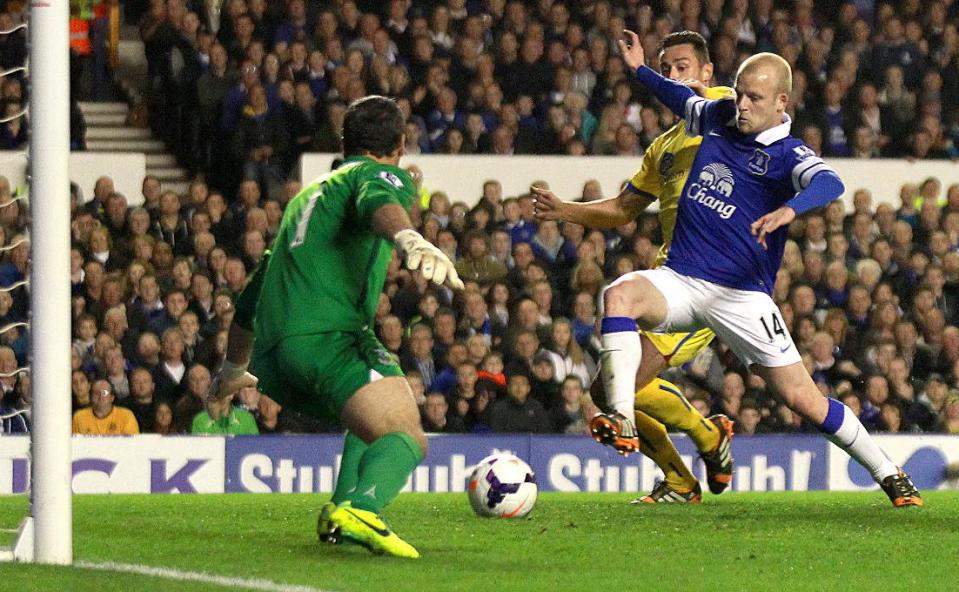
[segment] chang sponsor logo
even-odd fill
[[[737,209],[736,205],[726,202],[734,190],[734,181],[732,173],[728,167],[720,163],[710,163],[701,170],[696,181],[691,182],[688,186],[687,197],[704,206],[717,212],[722,219],[728,220]]]

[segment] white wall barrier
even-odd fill
[[[578,197],[585,182],[591,179],[599,180],[605,196],[616,195],[621,184],[631,176],[641,161],[640,157],[591,156],[581,157],[519,155],[513,156],[469,155],[410,155],[403,158],[402,165],[416,164],[423,170],[426,188],[446,191],[452,200],[474,205],[481,195],[482,183],[488,179],[497,179],[503,184],[505,196],[514,196],[526,192],[530,183],[536,180],[546,180],[562,198],[571,199]],[[920,182],[928,177],[937,177],[945,188],[954,183],[959,183],[959,164],[948,161],[934,161],[827,159],[844,180],[847,191],[844,197],[851,204],[852,192],[859,188],[867,188],[872,192],[875,203],[888,202],[898,206],[898,189],[905,182]],[[88,200],[96,179],[104,174],[113,177],[116,189],[126,196],[131,206],[142,203],[141,186],[145,173],[145,156],[141,153],[72,152],[70,159],[70,176],[80,187]],[[332,162],[339,155],[324,153],[303,154],[300,164],[300,179],[307,182],[328,171]],[[26,161],[22,154],[15,152],[0,152],[0,174],[9,178],[13,187],[23,184]]]
[[[144,435],[127,438],[73,437],[73,488],[76,493],[253,493],[332,492],[343,439],[339,436],[164,437]],[[451,435],[431,437],[429,455],[408,480],[406,492],[462,492],[474,464],[492,452],[507,450],[530,462],[542,491],[636,492],[650,490],[662,475],[647,457],[625,459],[585,437],[561,436],[499,435],[494,436]],[[841,451],[816,435],[737,437],[732,444],[736,465],[733,484],[734,491],[871,490],[877,488],[868,473]],[[959,486],[946,480],[946,468],[959,463],[959,435],[897,436],[877,436],[877,441],[896,464],[904,467],[922,491]],[[0,495],[26,493],[30,481],[29,440],[25,437],[0,436]],[[689,439],[682,437],[675,438],[680,454],[701,480],[705,471]]]
[[[641,163],[641,157],[594,156],[581,157],[521,155],[510,156],[470,155],[408,155],[400,162],[404,166],[415,164],[423,170],[425,186],[432,191],[444,190],[452,201],[462,201],[472,206],[481,196],[483,181],[496,178],[503,184],[504,196],[514,196],[527,192],[530,183],[536,180],[546,180],[557,194],[564,199],[574,199],[581,195],[584,182],[596,178],[601,184],[604,196],[616,196],[622,183],[630,178]],[[944,191],[950,184],[959,183],[959,164],[948,161],[911,161],[892,159],[865,160],[849,159],[827,159],[828,163],[836,169],[846,186],[845,199],[850,210],[853,191],[863,187],[872,191],[874,203],[887,202],[899,206],[898,192],[901,185],[907,182],[918,183],[928,177],[936,177],[942,182]],[[337,154],[308,153],[301,158],[301,179],[306,183],[328,171]]]
[[[110,176],[114,182],[115,189],[126,197],[130,206],[142,204],[142,182],[145,175],[145,155],[140,153],[84,152],[72,152],[69,159],[70,179],[79,185],[86,200],[91,199],[96,179],[102,176]],[[25,185],[26,158],[22,152],[0,151],[0,175],[7,177],[13,189]]]
[[[562,198],[571,199],[578,197],[585,182],[591,179],[599,180],[605,196],[616,195],[621,184],[630,177],[641,161],[640,157],[593,156],[583,157],[521,155],[510,156],[471,155],[410,155],[403,158],[402,165],[416,164],[423,170],[426,188],[446,191],[452,200],[474,205],[481,195],[482,183],[488,179],[497,179],[503,184],[505,196],[514,196],[526,192],[530,183],[536,180],[546,180]],[[844,180],[847,191],[843,198],[851,204],[852,192],[859,188],[867,188],[872,192],[875,203],[888,202],[898,206],[898,189],[905,182],[919,182],[928,177],[937,177],[945,188],[954,183],[959,183],[959,164],[948,161],[934,161],[827,159]],[[70,158],[70,176],[80,187],[88,200],[96,179],[104,174],[112,177],[116,188],[126,196],[131,206],[142,203],[141,186],[145,171],[145,155],[140,153],[72,152]],[[332,162],[339,155],[324,153],[303,154],[300,164],[300,177],[305,183],[328,171]],[[13,187],[23,184],[26,161],[22,154],[15,152],[0,152],[0,174],[9,178]]]

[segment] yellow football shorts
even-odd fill
[[[704,328],[692,333],[655,333],[641,330],[641,335],[647,338],[666,359],[669,366],[678,367],[693,359],[699,352],[708,346],[715,336],[712,330],[708,328]]]

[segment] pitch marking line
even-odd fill
[[[200,572],[185,571],[167,568],[125,563],[76,561],[72,565],[77,568],[100,571],[130,573],[173,580],[205,583],[232,588],[238,588],[268,592],[330,592],[325,590],[306,586],[280,583],[267,580],[214,575]]]

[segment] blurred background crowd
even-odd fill
[[[115,191],[108,170],[94,187],[72,187],[74,319],[73,405],[113,404],[131,409],[142,432],[189,433],[203,410],[202,396],[220,361],[236,295],[272,240],[287,202],[300,190],[295,167],[303,151],[336,152],[347,103],[372,92],[395,97],[407,118],[406,153],[619,155],[636,156],[673,123],[672,116],[634,84],[614,45],[624,27],[638,31],[650,56],[663,36],[679,29],[697,30],[709,40],[717,84],[730,85],[740,60],[757,51],[775,51],[793,64],[792,131],[825,157],[955,158],[959,153],[959,4],[949,1],[815,3],[810,0],[519,1],[155,0],[122,2],[124,19],[138,25],[148,64],[148,122],[196,178],[184,195],[167,190],[156,177],[143,179],[141,207]],[[582,432],[578,403],[596,368],[601,289],[620,274],[651,265],[662,238],[654,213],[609,232],[535,219],[530,195],[504,195],[495,174],[475,192],[477,205],[454,202],[413,169],[421,194],[415,218],[422,233],[455,260],[469,289],[456,295],[412,277],[394,261],[375,322],[383,344],[400,358],[421,405],[426,429],[439,432],[501,431]],[[839,202],[794,222],[775,293],[786,323],[823,393],[843,399],[872,430],[959,432],[959,183],[931,178],[906,180],[882,197],[857,190],[850,209]],[[673,376],[693,405],[735,418],[742,433],[803,431],[807,427],[765,394],[764,385],[718,343]],[[5,179],[0,179],[0,241],[5,247],[0,286],[23,280],[29,265],[25,209]],[[77,3],[90,7],[88,45],[72,44],[77,100],[109,96],[116,92],[97,55],[96,3]],[[29,409],[28,374],[4,375],[25,364],[27,333],[21,326],[1,334],[0,377],[4,408]],[[260,432],[322,431],[336,428],[289,412],[253,388],[240,394],[236,407],[254,414]],[[29,294],[22,286],[0,294],[0,324],[26,320]],[[13,75],[0,86],[4,114],[21,110],[27,87]],[[0,68],[22,64],[25,37],[0,35]],[[21,119],[0,128],[0,150],[23,147],[27,129]],[[577,198],[588,202],[619,191],[590,181]],[[10,28],[22,18],[23,2],[7,2],[0,29]],[[76,113],[74,145],[82,148],[82,118]]]

